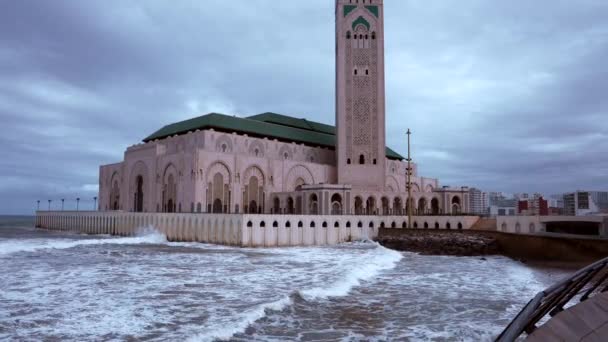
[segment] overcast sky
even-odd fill
[[[166,124],[210,112],[243,115],[272,111],[307,118],[329,124],[334,124],[334,0],[281,1],[259,0],[123,1],[9,0],[0,2],[0,214],[31,214],[40,198],[45,209],[52,198],[57,208],[60,198],[66,198],[66,208],[72,208],[75,197],[82,197],[81,207],[91,208],[98,184],[98,165],[121,161],[125,149]],[[385,0],[387,143],[401,154],[406,154],[405,129],[413,129],[413,155],[422,176],[439,178],[442,185],[469,185],[490,191],[555,193],[580,189],[608,189],[608,0],[527,0],[505,1]]]

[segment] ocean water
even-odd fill
[[[423,256],[389,250],[372,242],[359,242],[330,247],[257,249],[225,247],[205,244],[168,242],[164,236],[149,228],[136,237],[95,236],[46,231],[33,228],[32,218],[0,217],[0,340],[47,341],[208,341],[221,340],[244,341],[477,341],[492,340],[533,295],[568,274],[571,270],[533,268],[505,257],[465,257]]]

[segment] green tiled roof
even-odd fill
[[[292,117],[274,113],[265,113],[243,118],[217,113],[209,113],[209,114],[179,122],[167,125],[143,140],[145,142],[164,138],[175,135],[184,134],[190,131],[208,129],[212,128],[219,131],[243,133],[251,136],[262,137],[284,141],[302,143],[308,145],[335,148],[335,127],[317,122]],[[387,146],[385,155],[391,159],[405,159]]]

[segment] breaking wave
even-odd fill
[[[290,295],[286,295],[275,301],[264,303],[233,317],[232,323],[209,327],[207,331],[187,339],[192,342],[200,341],[227,340],[239,333],[244,333],[251,324],[265,317],[268,313],[281,311],[294,303],[294,298],[298,297],[309,302],[348,295],[352,289],[367,281],[371,281],[383,271],[394,268],[403,257],[401,253],[387,249],[378,244],[374,243],[374,247],[365,249],[365,253],[356,256],[350,255],[345,257],[336,254],[332,255],[337,258],[344,258],[340,262],[333,266],[333,272],[343,275],[328,284],[322,281],[317,282],[316,286],[299,290],[292,291]],[[306,258],[306,254],[310,253],[310,249],[306,250],[292,249],[289,258],[295,260]],[[322,254],[322,248],[316,249]],[[368,246],[373,243],[362,243]]]
[[[119,245],[154,244],[168,243],[165,235],[153,230],[145,229],[139,235],[132,237],[110,238],[82,239],[34,239],[14,240],[0,241],[0,255],[4,255],[22,252],[34,252],[47,249],[67,249],[79,246],[100,245],[106,245],[110,244]]]

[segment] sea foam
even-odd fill
[[[117,238],[73,239],[34,239],[14,240],[0,241],[0,255],[6,255],[21,252],[34,252],[47,249],[67,249],[79,246],[98,245],[112,244],[119,245],[152,244],[160,244],[167,243],[166,236],[156,231],[145,229],[138,236]]]

